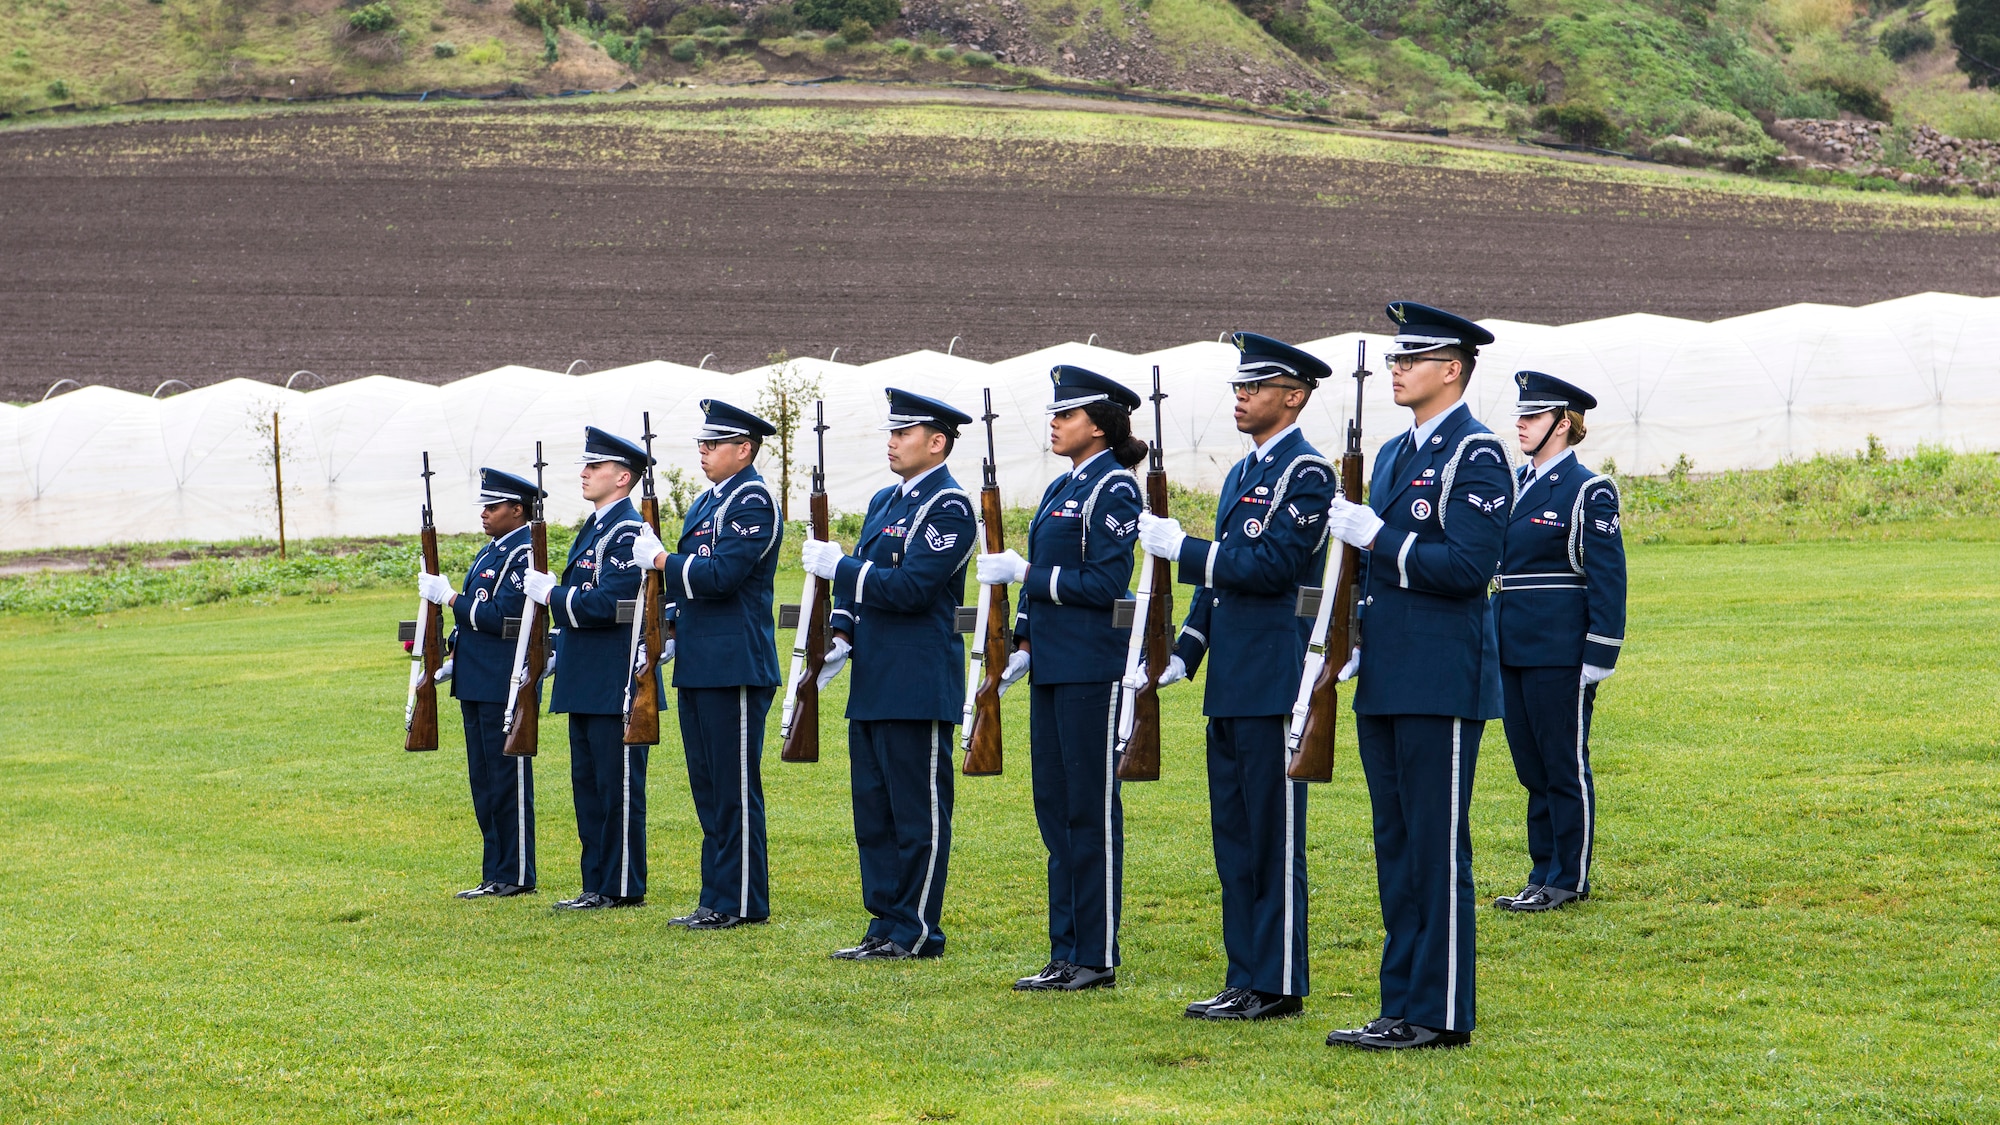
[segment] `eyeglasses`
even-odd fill
[[[1456,357],[1431,354],[1400,354],[1382,357],[1385,370],[1391,372],[1409,372],[1419,363],[1433,361],[1449,361]]]
[[[1245,397],[1255,396],[1267,387],[1274,387],[1281,390],[1304,390],[1305,388],[1295,383],[1281,382],[1274,378],[1266,378],[1250,381],[1238,382],[1234,384],[1236,393]]]
[[[702,452],[713,452],[723,445],[736,444],[747,444],[747,439],[711,439],[697,441],[697,447]]]

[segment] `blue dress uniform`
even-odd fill
[[[677,634],[673,676],[692,798],[703,835],[699,908],[688,920],[708,929],[727,925],[726,919],[761,921],[769,916],[767,839],[760,764],[766,721],[780,678],[771,603],[784,527],[772,491],[753,466],[700,493],[688,510],[678,541],[663,566],[665,595]],[[705,425],[698,440],[742,440],[776,433],[768,423],[717,400],[704,400]]]
[[[504,636],[507,618],[520,618],[525,602],[521,577],[532,565],[530,531],[525,525],[485,544],[474,558],[451,610],[454,617],[452,696],[460,701],[467,746],[468,771],[475,816],[483,838],[482,882],[529,889],[536,887],[533,769],[531,757],[505,757],[503,727],[516,643]],[[538,493],[535,485],[519,477],[488,468],[481,470],[481,504],[516,502],[531,506]]]
[[[1498,561],[1515,482],[1501,440],[1475,419],[1462,400],[1421,426],[1393,439],[1377,452],[1368,505],[1384,522],[1364,559],[1365,601],[1361,616],[1361,676],[1354,696],[1359,754],[1371,796],[1378,884],[1386,938],[1380,972],[1382,1016],[1461,1039],[1474,1028],[1474,921],[1469,806],[1483,722],[1501,716],[1499,661],[1488,592]],[[1471,352],[1494,337],[1464,319],[1410,302],[1389,306],[1402,355],[1453,345]]]
[[[559,583],[550,594],[548,606],[555,633],[556,673],[550,710],[569,715],[572,781],[581,847],[582,892],[616,900],[642,900],[646,889],[645,780],[648,748],[623,743],[625,694],[629,678],[630,626],[617,623],[618,602],[637,597],[643,572],[631,553],[643,521],[629,498],[620,498],[597,511],[572,543]],[[641,447],[589,426],[582,462],[618,461],[641,473],[648,460]]]
[[[1128,632],[1112,626],[1112,606],[1128,594],[1141,501],[1139,480],[1106,450],[1048,484],[1029,529],[1029,568],[1021,586],[1016,638],[1031,643],[1030,740],[1035,813],[1048,856],[1050,961],[1102,969],[1121,964],[1117,936],[1122,903],[1123,825],[1119,787],[1114,775],[1118,711]],[[1060,365],[1051,372],[1056,395],[1050,414],[1105,400],[1129,412],[1141,402],[1130,390],[1083,369]]]
[[[1295,697],[1313,622],[1296,614],[1299,587],[1317,582],[1323,570],[1327,510],[1336,488],[1337,472],[1294,424],[1230,468],[1221,487],[1214,542],[1188,536],[1180,548],[1179,581],[1197,587],[1174,650],[1192,675],[1206,655],[1213,658],[1204,696],[1213,846],[1221,886],[1228,987],[1287,998],[1309,994],[1305,846],[1307,784],[1287,779],[1286,722]],[[1235,337],[1242,361],[1233,383],[1269,378],[1275,366],[1310,387],[1331,373],[1325,363],[1280,341],[1241,332]]]
[[[872,917],[866,937],[920,957],[941,955],[946,939],[939,920],[948,871],[953,795],[952,749],[963,708],[965,651],[955,627],[956,609],[963,599],[967,564],[977,547],[973,500],[942,464],[916,479],[883,489],[871,499],[853,553],[840,559],[833,580],[832,629],[852,637],[851,678],[847,708],[853,810],[864,905]],[[924,424],[953,435],[972,419],[940,402],[891,388],[889,430]]]
[[[1606,675],[1614,666],[1624,639],[1626,576],[1617,487],[1613,478],[1595,473],[1566,450],[1541,466],[1523,465],[1520,493],[1508,525],[1495,608],[1505,707],[1504,725],[1519,781],[1528,792],[1527,834],[1532,867],[1523,893],[1496,901],[1502,908],[1530,912],[1553,908],[1589,893],[1595,819],[1595,795],[1588,740],[1597,684],[1586,680],[1585,665]],[[1581,413],[1597,405],[1592,395],[1541,372],[1518,372],[1520,416],[1567,409]]]

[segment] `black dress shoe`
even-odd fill
[[[886,943],[885,939],[868,936],[857,946],[836,950],[829,954],[830,958],[852,960],[859,959],[860,955],[873,949],[877,946]]]
[[[1069,963],[1064,973],[1052,979],[1044,986],[1045,990],[1077,991],[1114,987],[1116,982],[1115,967],[1092,967]]]
[[[454,896],[460,899],[472,899],[491,895],[496,884],[489,882],[483,882],[476,887],[458,892]]]
[[[1289,1017],[1302,1013],[1303,1005],[1301,997],[1267,993],[1244,988],[1229,1003],[1211,1005],[1203,1014],[1203,1018],[1214,1020],[1263,1020]]]
[[[503,883],[491,883],[488,890],[489,897],[512,897],[520,895],[536,894],[536,887]]]
[[[1017,979],[1014,983],[1013,991],[1034,991],[1043,989],[1043,983],[1059,975],[1068,962],[1052,959],[1043,969],[1031,976]]]
[[[688,914],[674,917],[669,919],[667,924],[671,926],[680,926],[684,927],[713,913],[708,907],[698,905],[695,909]]]
[[[1524,895],[1511,901],[1503,909],[1518,912],[1543,912],[1558,909],[1581,897],[1577,893],[1547,886],[1533,889],[1533,893]]]
[[[1185,1015],[1190,1018],[1204,1018],[1210,1008],[1231,1002],[1241,993],[1248,990],[1235,987],[1227,987],[1215,996],[1205,1000],[1200,1000],[1189,1004],[1185,1010]]]
[[[557,901],[551,909],[562,910],[586,910],[608,908],[613,904],[613,900],[593,892],[585,891],[573,899]]]
[[[1360,1036],[1352,1045],[1361,1049],[1369,1050],[1441,1049],[1463,1046],[1470,1042],[1470,1032],[1437,1030],[1398,1020],[1379,1033],[1372,1032]]]
[[[900,960],[911,959],[916,956],[906,949],[893,941],[881,940],[871,946],[865,946],[858,950],[851,959],[858,961],[881,960]]]
[[[604,904],[611,908],[620,908],[641,907],[645,905],[644,895],[632,896],[604,896],[600,895],[599,898],[604,900]]]
[[[687,924],[689,930],[724,930],[741,925],[760,924],[766,922],[767,918],[748,918],[726,914],[714,911],[708,911],[705,917],[697,919]]]
[[[1353,1045],[1365,1034],[1378,1034],[1386,1031],[1398,1021],[1389,1017],[1378,1017],[1359,1028],[1339,1029],[1329,1033],[1326,1042],[1328,1046],[1345,1045]]]
[[[1530,897],[1542,889],[1542,885],[1529,883],[1519,893],[1509,896],[1505,895],[1496,897],[1493,901],[1493,907],[1503,909],[1511,909],[1514,903],[1522,899]]]

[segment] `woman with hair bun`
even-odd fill
[[[1051,369],[1050,449],[1074,466],[1047,487],[1031,526],[1027,559],[1012,550],[978,557],[977,579],[983,584],[1021,584],[1015,630],[1016,648],[1003,675],[1003,690],[1027,675],[1031,681],[1031,754],[1035,810],[1049,858],[1050,961],[1041,971],[1014,983],[1019,991],[1073,991],[1112,986],[1119,961],[1117,934],[1122,894],[1122,810],[1114,772],[1117,716],[1128,636],[1112,624],[1113,604],[1127,596],[1142,501],[1138,478],[1129,469],[1145,457],[1148,447],[1131,433],[1131,414],[1142,402],[1135,392],[1087,369],[1062,364]]]

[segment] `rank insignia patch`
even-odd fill
[[[925,538],[931,549],[940,552],[948,550],[955,544],[958,537],[957,533],[942,534],[934,527],[927,525],[924,530]]]

